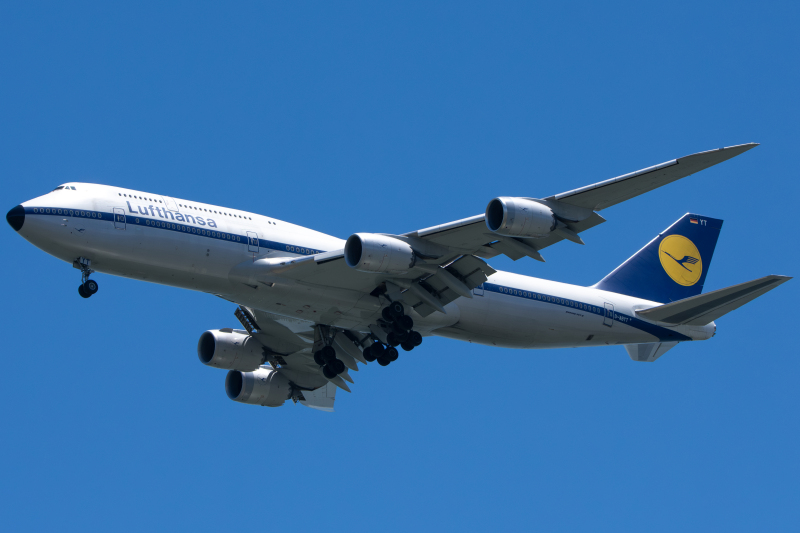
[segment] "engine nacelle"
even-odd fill
[[[197,349],[200,361],[206,365],[229,370],[249,371],[257,369],[266,359],[262,345],[255,339],[247,335],[228,329],[222,330],[210,330],[203,333],[199,340]]]
[[[248,404],[276,407],[281,406],[291,395],[291,385],[288,379],[271,368],[267,367],[261,367],[252,372],[241,372],[234,369],[228,372],[225,382],[225,389],[229,398],[235,401]]]
[[[498,197],[489,202],[485,215],[486,224],[491,231],[500,235],[513,237],[538,238],[547,236],[556,228],[557,220],[552,210],[547,206],[524,198]]]
[[[347,240],[344,249],[344,257],[348,266],[362,272],[402,274],[407,272],[414,266],[416,257],[412,248],[404,241],[383,235],[364,233],[352,234]]]

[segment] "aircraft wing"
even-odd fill
[[[539,251],[563,240],[584,244],[579,234],[606,221],[597,211],[629,199],[724,161],[755,147],[755,142],[694,154],[581,188],[541,199],[531,198],[521,199],[547,206],[555,217],[556,225],[548,235],[540,238],[508,237],[490,231],[483,214],[399,235],[385,235],[390,238],[405,241],[413,250],[417,262],[407,273],[390,275],[361,272],[346,266],[342,249],[296,259],[259,261],[243,264],[244,274],[233,273],[232,277],[252,286],[269,283],[268,277],[271,272],[303,283],[309,291],[322,287],[357,292],[365,308],[379,306],[377,300],[370,302],[364,295],[387,295],[390,299],[402,301],[424,317],[435,311],[446,312],[444,306],[459,297],[472,297],[471,291],[495,272],[484,260],[503,254],[515,261],[525,256],[544,261]],[[354,301],[351,293],[347,299]]]
[[[676,159],[601,182],[553,196],[548,199],[598,211],[632,198],[725,161],[756,147],[758,143],[747,143],[698,153]]]
[[[304,320],[295,319],[240,305],[234,313],[249,335],[262,344],[267,364],[302,389],[296,392],[296,400],[306,406],[325,411],[333,411],[336,387],[351,392],[346,382],[354,383],[349,371],[358,371],[358,362],[363,364],[367,363],[361,352],[361,347],[367,339],[367,335],[349,331],[338,332],[333,337],[333,343],[337,356],[346,366],[345,371],[332,378],[325,378],[320,366],[314,361],[313,354],[325,345],[324,336],[331,336],[332,331],[327,326]]]
[[[462,253],[471,253],[487,259],[502,253],[514,260],[527,256],[542,260],[533,253],[565,239],[580,242],[574,236],[606,221],[596,212],[665,185],[741,154],[757,146],[757,143],[749,143],[689,155],[604,181],[537,200],[552,208],[556,215],[563,219],[567,230],[566,234],[557,231],[542,239],[504,238],[489,231],[483,214],[405,234],[408,238],[417,238],[447,247]],[[519,241],[532,251],[517,245]]]

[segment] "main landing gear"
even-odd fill
[[[88,277],[94,272],[90,267],[91,262],[88,258],[81,257],[73,262],[73,266],[81,270],[81,284],[79,287],[78,291],[81,297],[88,298],[97,292],[99,289],[98,283]]]
[[[345,366],[343,362],[336,358],[336,350],[331,346],[325,346],[314,353],[314,361],[322,367],[323,374],[327,379],[331,379],[345,371]]]
[[[387,345],[378,342],[366,347],[363,351],[364,358],[369,362],[376,361],[383,367],[398,359],[399,353],[395,346],[400,346],[406,351],[410,351],[422,343],[422,337],[420,333],[412,329],[414,325],[412,317],[405,315],[403,304],[399,302],[393,302],[382,310],[382,320],[378,320],[378,324],[387,334]]]

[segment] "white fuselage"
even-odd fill
[[[270,285],[251,287],[231,279],[231,273],[240,263],[268,258],[295,258],[343,248],[345,241],[309,229],[253,213],[115,187],[81,183],[75,183],[24,203],[26,221],[18,233],[42,250],[71,264],[79,257],[89,258],[94,271],[215,294],[230,301],[289,318],[366,332],[380,315],[380,306],[364,299],[362,294],[275,277]],[[412,315],[419,332],[489,345],[518,348],[574,347],[709,339],[715,332],[715,325],[671,327],[638,318],[635,311],[652,307],[658,303],[613,293],[498,271],[481,287],[475,289],[473,299],[460,298],[446,306],[447,314],[435,313],[425,318]]]

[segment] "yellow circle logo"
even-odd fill
[[[692,241],[682,235],[671,235],[663,239],[659,247],[659,256],[661,264],[668,275],[677,283],[684,286],[692,286],[699,280],[702,273],[702,261],[699,251]]]

